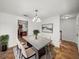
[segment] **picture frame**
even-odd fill
[[[51,33],[53,33],[53,24],[51,23],[47,24],[42,24],[42,32]]]

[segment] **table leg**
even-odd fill
[[[36,59],[39,59],[39,51],[33,47],[32,48],[36,53]]]
[[[39,54],[37,50],[36,54],[37,58],[35,59],[39,59]]]
[[[51,59],[51,54],[49,50],[49,47],[47,45],[45,48],[46,54],[46,58],[44,59]]]

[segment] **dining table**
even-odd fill
[[[28,45],[33,47],[33,48],[36,53],[36,59],[40,59],[40,55],[41,56],[46,53],[46,49],[48,49],[46,47],[51,43],[51,39],[47,39],[46,37],[39,36],[38,35],[37,40],[34,35],[30,35],[28,36],[23,36],[23,40],[24,39],[27,41]]]

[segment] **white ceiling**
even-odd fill
[[[60,14],[71,13],[78,12],[79,8],[79,0],[0,0],[0,11],[3,12],[4,12],[17,15],[20,16],[24,15],[25,14],[29,16],[29,17],[33,17],[35,14],[34,15],[34,10],[37,9],[39,10],[38,15],[42,18],[44,19],[50,17]]]

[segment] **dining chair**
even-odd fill
[[[17,41],[17,47],[16,45],[17,49],[17,54],[19,57],[19,59],[20,59],[21,55],[21,45],[26,49],[28,49],[29,48],[26,43],[22,42],[18,40]]]
[[[19,59],[20,59],[21,53],[21,44],[19,40],[18,40],[17,44],[16,48],[17,46],[16,52],[17,50],[17,56],[19,56]]]
[[[20,41],[22,45],[23,45],[25,49],[32,47],[32,45],[30,45],[24,38],[23,41]]]
[[[17,49],[20,50],[18,49],[20,44],[22,44],[25,49],[27,49],[31,47],[27,45],[27,42],[23,42],[18,39],[17,40]]]
[[[25,59],[29,59],[35,56],[35,59],[36,59],[36,55],[35,51],[31,48],[25,49],[21,44],[21,59],[24,58]]]
[[[27,45],[27,42],[21,42],[21,43],[25,49],[27,49],[31,47]]]
[[[24,47],[20,42],[20,40],[17,44],[17,51],[19,51],[19,59],[23,59],[21,58],[27,59],[31,58],[35,56],[35,59],[36,59],[36,54],[34,50],[33,51],[32,47],[25,49]]]

